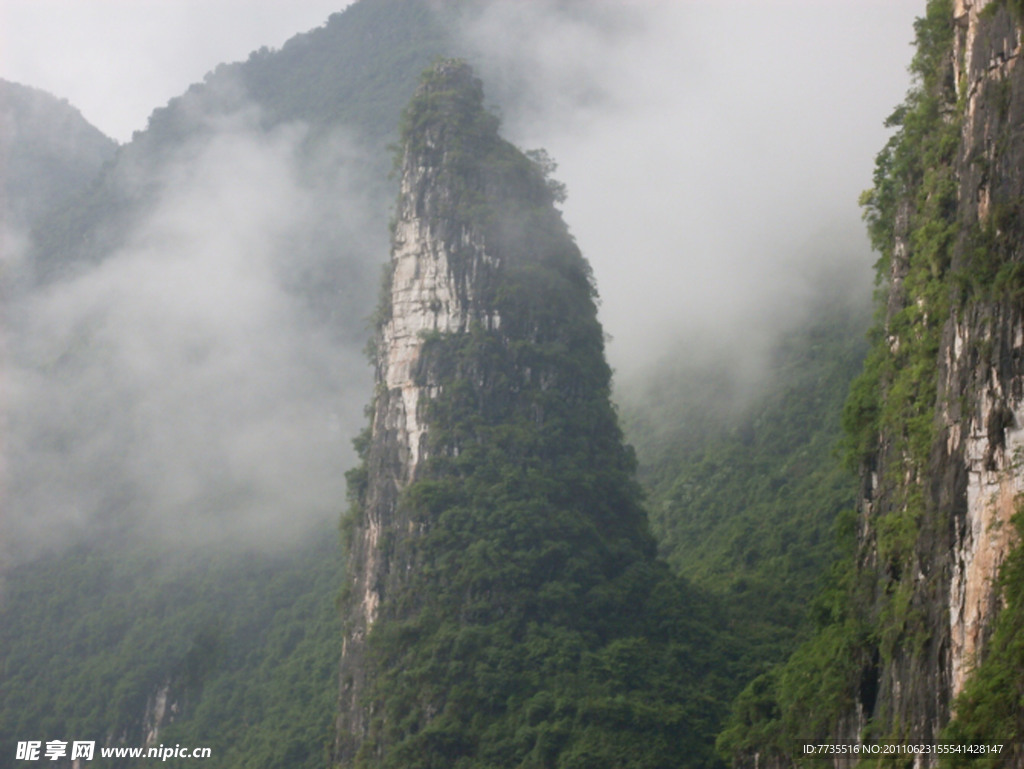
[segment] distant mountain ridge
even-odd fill
[[[245,61],[219,65],[200,82],[152,113],[145,130],[136,132],[90,194],[47,220],[34,246],[38,277],[45,282],[64,274],[76,261],[98,261],[123,243],[123,235],[144,211],[144,203],[165,162],[181,148],[216,131],[218,120],[244,109],[256,109],[263,131],[297,120],[311,128],[310,145],[325,133],[343,129],[367,149],[365,161],[383,181],[390,161],[386,147],[396,136],[398,117],[415,84],[416,76],[435,58],[451,49],[451,36],[440,21],[439,6],[426,0],[363,0],[330,17],[322,27],[291,37],[279,50],[260,49]],[[367,189],[368,198],[380,202],[385,184],[379,189]]]
[[[104,165],[114,158],[118,144],[93,126],[68,102],[38,89],[0,79],[0,179],[3,209],[9,226],[31,228],[47,213],[65,204],[81,193],[96,179]]]

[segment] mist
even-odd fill
[[[522,147],[544,146],[559,164],[556,176],[568,185],[565,218],[594,269],[611,359],[621,383],[642,378],[649,367],[667,358],[714,356],[730,360],[738,373],[755,382],[767,347],[803,320],[822,294],[859,301],[869,296],[875,257],[869,250],[857,202],[860,192],[870,186],[875,156],[888,138],[882,123],[907,92],[914,18],[924,7],[918,2],[783,2],[489,3],[483,11],[463,16],[462,35],[479,64],[486,89],[498,95],[506,135]]]
[[[311,140],[306,127],[292,123],[266,132],[254,107],[215,119],[201,137],[181,147],[160,172],[152,205],[119,249],[45,288],[21,294],[8,308],[6,400],[6,541],[19,561],[81,539],[112,536],[171,548],[204,544],[272,549],[293,544],[322,522],[336,520],[345,500],[344,471],[353,462],[350,440],[363,423],[362,406],[370,397],[370,372],[357,339],[336,322],[331,303],[358,304],[365,315],[366,283],[386,245],[385,216],[369,209],[358,169],[363,151],[341,135]]]
[[[380,267],[388,261],[387,204],[365,169],[372,153],[343,133],[315,137],[300,123],[265,129],[255,106],[217,118],[162,166],[151,205],[120,248],[37,291],[13,295],[6,305],[2,494],[7,558],[20,561],[82,539],[108,535],[175,548],[200,544],[278,549],[337,519],[345,504],[344,470],[354,462],[350,441],[363,425],[373,382],[361,349],[370,329],[354,321],[371,310]],[[866,301],[873,262],[856,204],[860,191],[870,185],[874,157],[887,138],[882,123],[907,90],[913,17],[924,10],[919,0],[864,2],[574,2],[497,0],[475,10],[463,6],[455,30],[510,138],[523,149],[545,147],[560,165],[555,175],[569,187],[564,217],[594,271],[618,387],[639,383],[664,361],[726,361],[738,380],[755,388],[772,345],[824,301]],[[28,246],[12,232],[3,246],[4,281],[11,285]]]

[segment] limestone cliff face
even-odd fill
[[[933,186],[926,169],[894,206],[884,341],[890,360],[908,367],[903,348],[935,329],[934,351],[916,358],[929,400],[919,432],[930,437],[915,459],[908,445],[909,420],[884,421],[865,471],[860,516],[859,571],[872,577],[866,612],[880,640],[864,657],[854,705],[836,727],[841,738],[855,740],[867,734],[895,737],[911,742],[934,742],[952,715],[954,703],[975,665],[985,658],[987,641],[1002,598],[994,583],[1004,559],[1016,543],[1010,517],[1017,511],[1024,486],[1024,315],[1019,278],[1024,260],[1024,135],[1024,70],[1018,64],[1021,47],[1021,20],[1006,2],[958,0],[950,4],[931,2],[931,12],[944,11],[953,44],[931,54],[936,58],[932,99],[956,146],[930,172],[944,174],[946,187]],[[913,536],[905,550],[894,555],[895,525],[907,525]],[[926,239],[927,217],[941,222],[947,233],[934,244]],[[895,377],[883,381],[883,402],[897,399]]]
[[[353,549],[358,554],[369,553],[368,563],[354,570],[362,616],[367,628],[374,620],[387,568],[378,557],[381,529],[391,525],[397,493],[416,477],[417,469],[426,455],[426,423],[421,406],[437,391],[437,383],[420,373],[420,354],[428,334],[465,332],[474,321],[497,329],[501,318],[478,294],[499,262],[486,252],[481,233],[452,219],[451,190],[440,176],[450,148],[445,146],[444,125],[428,126],[418,150],[407,146],[402,159],[400,190],[385,299],[386,316],[378,332],[376,374],[377,391],[373,413],[370,470],[375,480],[369,489],[361,544]],[[459,81],[470,76],[467,69],[451,64],[451,70],[441,70],[444,78]],[[457,83],[461,87],[471,87],[469,81]]]
[[[964,499],[963,514],[955,523],[949,603],[950,639],[949,685],[953,696],[960,692],[973,663],[984,655],[984,641],[1000,598],[992,583],[1013,541],[1011,521],[1024,487],[1024,332],[1021,301],[1017,297],[975,305],[952,316],[943,338],[942,387],[949,404],[963,397],[967,408],[957,414],[955,407],[943,410],[943,429],[949,453],[964,468],[955,491]],[[1024,138],[1018,133],[1024,119],[1024,71],[1018,66],[1021,49],[1021,25],[1006,7],[985,9],[989,2],[958,0],[954,8],[957,30],[954,52],[956,70],[963,73],[957,96],[965,103],[958,168],[961,233],[958,261],[965,263],[972,231],[988,230],[994,238],[990,245],[1006,265],[1020,264],[1024,257],[1021,202],[1024,198]]]
[[[834,742],[932,745],[941,741],[1008,744],[1024,728],[1019,701],[1024,556],[1017,541],[1024,477],[1024,138],[1024,68],[1019,66],[1024,8],[1017,0],[930,0],[917,25],[916,85],[891,119],[897,131],[879,156],[874,186],[864,198],[872,243],[881,254],[879,277],[886,287],[864,372],[854,383],[844,413],[850,457],[860,461],[862,487],[848,561],[838,564],[818,616],[820,631],[782,667],[747,688],[728,735],[738,765],[790,766],[802,737]],[[1024,766],[1024,753],[1007,744],[999,765]],[[935,754],[907,759],[917,767],[938,764]],[[836,766],[854,765],[856,760],[840,757]]]
[[[681,754],[711,762],[704,678],[710,672],[694,649],[708,649],[711,623],[694,619],[701,603],[658,562],[634,475],[635,461],[618,428],[589,268],[555,207],[561,188],[547,179],[544,155],[526,156],[498,136],[496,119],[482,108],[482,87],[463,63],[448,61],[429,70],[406,113],[392,250],[375,343],[377,368],[371,427],[362,448],[363,467],[351,476],[354,508],[345,524],[349,538],[336,762],[346,767],[437,766],[619,765],[624,754],[646,766],[672,766]]]
[[[456,193],[450,173],[454,126],[441,115],[428,122],[403,149],[399,195],[392,238],[392,251],[381,308],[382,320],[376,336],[376,386],[366,467],[369,480],[349,549],[347,620],[341,668],[340,760],[347,761],[366,728],[366,713],[357,703],[362,687],[366,635],[391,584],[402,580],[402,571],[409,566],[406,544],[416,536],[416,524],[398,509],[399,494],[414,478],[428,453],[424,406],[438,391],[438,385],[421,365],[421,351],[430,333],[465,332],[474,321],[496,329],[501,318],[481,294],[500,262],[486,251],[482,233],[455,218]],[[422,85],[416,97],[427,101],[448,89],[476,95],[481,89],[467,66],[452,61],[438,68],[434,79]]]

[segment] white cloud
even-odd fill
[[[735,358],[752,354],[800,314],[823,266],[848,262],[851,291],[866,292],[873,258],[864,239],[857,198],[870,185],[874,158],[887,139],[881,123],[906,93],[914,16],[923,9],[919,0],[816,2],[809,0],[732,0],[715,3],[594,0],[584,16],[573,3],[533,2],[495,1],[463,23],[463,35],[479,60],[485,85],[518,94],[525,83],[529,98],[516,97],[504,111],[507,132],[520,146],[545,146],[560,165],[557,176],[568,185],[566,219],[595,270],[613,362],[620,371],[636,369],[663,354],[679,336],[725,346]]]
[[[315,180],[298,148],[306,133],[296,124],[262,134],[253,111],[225,119],[207,139],[184,148],[167,168],[151,213],[132,230],[126,245],[89,270],[9,307],[5,510],[17,509],[10,541],[28,554],[118,514],[140,523],[142,532],[185,541],[234,539],[251,544],[289,538],[309,522],[335,516],[344,501],[343,469],[370,390],[369,374],[352,339],[339,337],[329,313],[363,301],[386,254],[386,203],[368,200],[353,169],[360,153],[342,137],[320,146]],[[681,339],[695,340],[753,365],[759,349],[800,317],[824,265],[849,265],[830,274],[863,292],[872,259],[861,232],[856,194],[869,185],[874,155],[886,140],[881,121],[903,96],[916,2],[587,2],[587,19],[573,5],[501,0],[464,24],[491,102],[503,100],[507,134],[522,147],[547,146],[569,191],[565,217],[595,270],[613,362],[623,374],[640,371]],[[28,60],[42,79],[15,77],[69,97],[103,128],[125,138],[107,119],[136,129],[148,111],[202,76],[201,71],[262,45],[284,42],[267,32],[243,45],[228,20],[256,19],[270,4],[112,0],[102,5],[66,0],[0,0],[5,20],[24,13],[29,21],[5,25],[8,38],[22,35],[0,64]],[[335,276],[315,299],[307,291],[325,270]],[[359,288],[345,296],[341,266]],[[334,247],[341,262],[323,258]]]
[[[352,462],[350,440],[362,422],[361,405],[369,396],[369,371],[363,358],[295,286],[308,268],[347,269],[361,283],[361,267],[385,250],[384,235],[368,238],[360,228],[384,224],[368,211],[349,162],[360,153],[340,138],[319,147],[317,182],[302,172],[304,128],[291,124],[263,134],[254,110],[222,120],[210,136],[179,151],[161,179],[152,211],[132,230],[126,244],[94,266],[23,298],[12,310],[7,406],[10,485],[5,505],[15,512],[12,537],[22,555],[58,544],[84,530],[111,525],[125,533],[182,542],[237,542],[247,545],[293,541],[315,521],[334,520],[344,503],[344,468]],[[337,243],[337,254],[310,244],[310,229]]]

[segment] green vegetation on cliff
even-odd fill
[[[500,266],[491,280],[474,284],[474,302],[501,317],[501,326],[427,335],[418,367],[440,393],[427,404],[428,460],[398,500],[418,533],[407,546],[402,579],[386,596],[368,638],[369,687],[361,704],[371,716],[356,762],[361,767],[660,767],[713,764],[709,738],[721,713],[720,684],[715,677],[725,656],[706,599],[656,560],[636,481],[633,454],[625,447],[609,397],[610,379],[589,269],[552,204],[554,195],[540,168],[497,135],[497,121],[483,110],[480,83],[450,62],[431,70],[405,118],[404,150],[435,164],[440,187],[426,192],[439,206],[431,222],[441,229],[453,222],[479,235]],[[360,474],[368,487],[378,479]],[[382,540],[404,535],[384,532]]]
[[[343,561],[332,525],[319,532],[320,544],[240,555],[189,544],[184,555],[165,558],[155,534],[137,523],[153,514],[122,494],[115,467],[104,467],[106,486],[99,490],[115,499],[97,514],[102,523],[81,531],[82,544],[12,566],[5,562],[0,588],[0,767],[14,766],[16,740],[95,739],[100,745],[142,746],[147,707],[166,689],[167,708],[158,742],[213,748],[208,767],[324,767],[336,712],[340,621],[336,607]],[[241,109],[255,110],[267,134],[294,120],[310,126],[306,156],[298,159],[312,190],[327,173],[316,138],[344,136],[366,142],[360,199],[386,232],[387,143],[396,137],[399,116],[425,66],[450,43],[432,4],[415,0],[374,0],[354,3],[316,30],[296,36],[277,51],[259,50],[244,62],[224,65],[152,115],[149,128],[117,151],[67,105],[4,83],[2,112],[10,119],[4,182],[10,203],[39,222],[32,263],[41,278],[54,281],[81,268],[80,260],[103,261],[143,226],[159,198],[160,184],[181,167],[174,164],[203,144],[212,127]],[[281,245],[288,250],[288,287],[329,316],[330,332],[352,342],[343,351],[356,361],[363,341],[378,248],[327,228],[298,234],[302,240]],[[8,442],[9,475],[17,477],[17,461],[38,447]],[[130,438],[117,435],[117,457],[133,452]],[[8,494],[3,515],[25,515]],[[57,543],[80,533],[70,526],[56,536]],[[167,472],[156,462],[145,471],[156,478]],[[81,383],[69,374],[63,384],[71,391]],[[84,484],[76,491],[86,496],[97,490]],[[111,540],[103,524],[118,532],[116,543]],[[106,371],[113,388],[118,385],[116,372]],[[84,442],[109,440],[92,433]],[[305,510],[288,511],[305,522]]]
[[[387,601],[373,638],[371,662],[380,673],[366,700],[375,708],[364,766],[668,767],[714,765],[711,745],[735,690],[817,630],[787,663],[756,679],[740,697],[721,745],[728,752],[789,750],[794,738],[826,733],[853,701],[871,699],[880,657],[922,637],[905,585],[923,501],[910,495],[879,531],[879,549],[893,577],[874,617],[871,589],[855,566],[855,519],[846,510],[855,484],[832,457],[842,394],[863,352],[857,310],[822,312],[775,350],[760,393],[727,415],[716,413],[723,393],[719,376],[689,369],[658,380],[657,397],[626,402],[628,436],[635,442],[652,520],[649,533],[630,455],[608,402],[609,378],[589,270],[552,205],[561,195],[542,156],[527,158],[497,135],[498,120],[480,108],[479,91],[458,91],[414,100],[402,130],[410,144],[441,122],[455,127],[443,182],[452,194],[445,216],[482,234],[504,261],[501,279],[479,294],[503,324],[428,338],[422,365],[440,376],[444,390],[429,406],[431,461],[401,502],[423,527],[412,578]],[[0,748],[25,737],[117,740],[116,729],[136,740],[148,705],[164,687],[180,710],[159,740],[214,748],[211,766],[322,767],[337,696],[339,552],[326,544],[286,556],[218,557],[175,571],[153,555],[82,549],[15,569],[7,581],[0,636]],[[880,157],[875,187],[865,200],[884,281],[892,269],[894,233],[905,235],[912,253],[899,272],[906,300],[879,317],[868,362],[843,416],[852,464],[875,462],[880,429],[894,440],[886,450],[918,474],[931,448],[938,324],[956,295],[1019,294],[1019,273],[1001,263],[997,231],[1020,218],[1020,208],[1005,204],[974,237],[971,270],[950,270],[956,117],[936,92],[947,87],[948,7],[935,1],[919,27],[918,88],[892,119],[899,132]],[[145,180],[217,117],[252,99],[266,128],[298,119],[327,134],[339,125],[372,140],[368,165],[386,167],[384,152],[420,70],[450,42],[427,1],[377,0],[355,4],[319,29],[210,74],[208,81],[154,114],[149,130],[121,154]],[[44,272],[109,252],[147,203],[146,190],[124,191],[113,177],[49,221],[38,255]],[[1006,564],[1007,605],[988,658],[965,693],[957,735],[982,736],[1011,728],[1012,683],[1019,680],[1017,554]],[[327,255],[313,283],[344,334],[356,335],[367,282],[362,271],[343,272],[345,249],[311,234]],[[351,475],[356,497],[371,479],[363,467]],[[843,557],[828,573],[836,527]],[[366,199],[378,200],[386,187],[382,173]],[[824,571],[825,591],[809,598]]]
[[[997,402],[985,424],[990,450],[983,469],[963,453],[960,435],[982,414],[982,393],[1008,388],[1020,375],[1009,337],[1018,329],[1022,285],[1019,186],[1019,79],[990,65],[986,74],[976,62],[1019,35],[1019,17],[1006,14],[1019,4],[992,2],[980,15],[973,45],[974,70],[954,71],[955,24],[951,0],[930,0],[925,16],[917,21],[916,85],[888,123],[898,129],[878,158],[873,186],[862,199],[873,245],[880,253],[878,310],[864,371],[854,382],[843,413],[847,458],[866,480],[861,519],[847,524],[845,552],[814,608],[818,631],[785,663],[752,683],[736,702],[732,718],[718,745],[737,760],[792,755],[800,740],[850,739],[1005,744],[1004,754],[980,760],[988,765],[1008,765],[1020,759],[1013,746],[1024,732],[1019,712],[1024,681],[1020,639],[1024,551],[1012,549],[1000,572],[1001,609],[974,668],[957,700],[949,703],[950,611],[957,611],[949,580],[964,563],[952,563],[951,549],[960,546],[968,498],[966,475],[997,470],[993,453],[1003,451],[1009,412]],[[1004,469],[1020,472],[1016,457]]]

